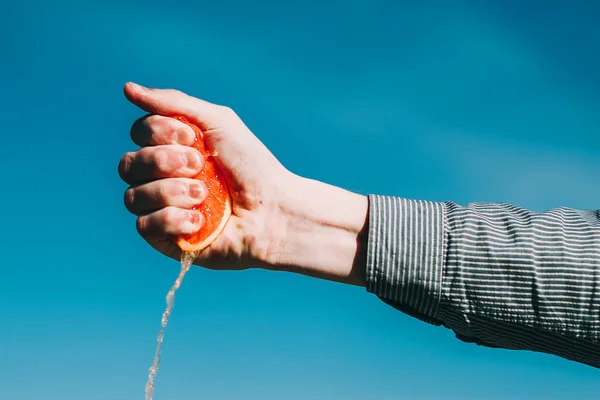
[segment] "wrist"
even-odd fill
[[[291,183],[280,196],[278,206],[283,226],[282,235],[278,240],[277,260],[268,265],[268,269],[287,271],[339,282],[363,286],[365,282],[365,270],[368,212],[368,197],[320,182],[294,175]]]

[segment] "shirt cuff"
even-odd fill
[[[369,223],[366,266],[366,290],[376,295],[382,300],[400,310],[421,320],[438,325],[442,322],[435,319],[441,295],[445,244],[445,233],[444,229],[445,207],[441,202],[420,201],[388,196],[369,195]]]

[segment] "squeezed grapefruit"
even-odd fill
[[[208,195],[205,201],[193,208],[203,214],[203,225],[199,231],[191,235],[176,238],[175,240],[178,246],[184,251],[197,254],[210,245],[219,235],[223,230],[232,212],[230,194],[224,176],[216,164],[214,160],[215,155],[206,147],[202,130],[182,116],[175,116],[174,118],[184,123],[193,129],[196,136],[193,147],[201,153],[205,160],[204,166],[202,170],[195,178],[203,182],[208,190]]]

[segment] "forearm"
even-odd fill
[[[285,237],[281,244],[277,260],[270,268],[287,271],[349,284],[364,286],[365,257],[367,240],[368,197],[320,182],[295,176],[294,183],[283,192],[279,207],[285,229],[283,231]]]
[[[547,352],[600,367],[600,222],[596,213],[567,209],[558,209],[543,213],[535,213],[508,205],[492,204],[470,204],[465,208],[453,203],[418,201],[382,196],[364,196],[308,179],[298,178],[282,195],[279,203],[284,239],[279,242],[276,260],[268,264],[268,268],[364,286],[392,306],[424,321],[452,329],[459,339],[488,346]]]

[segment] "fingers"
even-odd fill
[[[193,177],[199,174],[204,165],[204,160],[200,152],[190,147],[178,145],[162,145],[164,146],[146,147],[134,152],[127,153],[122,157],[118,168],[121,178],[130,185],[142,183],[161,178],[178,177]]]
[[[135,105],[144,110],[150,113],[166,116],[183,115],[194,120],[202,125],[211,123],[210,122],[218,112],[219,106],[193,97],[177,90],[167,89],[151,89],[129,82],[124,86],[124,93],[127,99]],[[201,126],[201,128],[207,128],[207,126]]]
[[[125,207],[132,213],[139,216],[153,212],[169,206],[177,207],[183,209],[189,209],[200,204],[206,199],[208,192],[206,186],[200,181],[194,179],[180,178],[171,178],[152,182],[127,189],[125,193]]]
[[[169,236],[183,236],[195,233],[201,228],[203,221],[202,214],[196,211],[179,209],[175,207],[170,206],[147,215],[138,217],[136,225],[138,231],[145,239]]]
[[[130,130],[131,139],[140,147],[175,144],[180,144],[186,146],[191,146],[194,142],[196,138],[195,132],[187,125],[173,118],[156,115],[148,115],[135,121]]]

